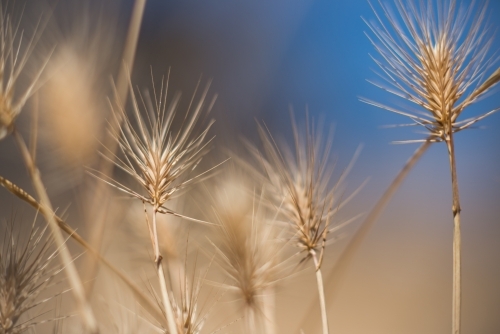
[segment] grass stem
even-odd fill
[[[453,197],[452,208],[454,223],[453,246],[453,286],[452,309],[452,334],[460,334],[461,330],[461,238],[460,215],[461,210],[459,196],[458,182],[456,172],[456,163],[454,147],[453,133],[450,130],[446,142],[448,150],[450,163],[450,168],[452,183],[452,195]]]
[[[312,249],[311,254],[313,258],[315,267],[317,283],[318,290],[320,302],[322,321],[322,326],[323,334],[329,334],[328,323],[326,308],[326,304],[324,291],[324,287],[320,266],[320,264],[317,258],[316,254],[317,253],[313,250]]]
[[[156,222],[156,217],[157,211],[155,208],[153,211],[153,229],[154,243],[153,245],[155,253],[155,262],[158,274],[161,293],[167,319],[167,323],[169,334],[177,334],[176,322],[174,316],[172,306],[168,294],[166,281],[162,264],[162,257],[160,253]]]
[[[264,324],[265,334],[277,334],[276,325],[276,318],[275,316],[276,312],[275,308],[276,308],[275,292],[273,287],[269,287],[264,293],[263,304]]]
[[[133,8],[126,39],[122,60],[123,63],[118,74],[117,79],[116,88],[118,103],[124,106],[128,95],[128,78],[134,63],[135,55],[144,11],[147,0],[136,0]],[[101,247],[102,239],[104,235],[104,223],[106,220],[106,211],[109,207],[109,203],[107,199],[109,195],[107,189],[101,181],[89,190],[90,196],[88,202],[88,206],[92,208],[90,215],[87,219],[89,222],[93,222],[89,240],[91,245],[98,250]],[[102,159],[99,169],[104,175],[111,175],[113,164],[106,159]],[[84,267],[89,278],[95,276],[98,268],[91,258]],[[105,138],[105,145],[111,153],[115,153],[117,148],[117,143],[113,139],[113,135]],[[113,134],[119,133],[119,123],[111,129]],[[90,280],[90,287],[87,293],[90,294],[93,287],[93,280]],[[121,122],[122,117],[118,118]]]
[[[45,209],[42,212],[51,230],[55,243],[59,250],[60,259],[66,273],[73,294],[77,302],[82,319],[87,329],[91,333],[98,333],[98,327],[90,305],[87,300],[84,287],[76,269],[72,258],[62,234],[54,217],[52,206],[47,193],[41,179],[39,171],[35,164],[28,148],[24,140],[15,128],[13,134],[18,145],[32,180],[34,188],[40,200],[41,207]]]

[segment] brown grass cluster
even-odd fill
[[[343,211],[363,189],[364,181],[352,191],[346,182],[360,152],[359,148],[346,165],[333,157],[334,127],[306,112],[304,124],[297,121],[292,110],[290,138],[277,136],[264,122],[256,121],[259,144],[245,138],[240,143],[246,150],[226,151],[226,157],[218,158],[214,143],[212,109],[217,98],[209,93],[210,83],[200,89],[201,79],[186,102],[171,87],[170,71],[160,79],[151,67],[151,89],[136,86],[132,72],[146,0],[136,0],[117,64],[117,73],[109,73],[109,85],[100,85],[103,67],[96,55],[99,45],[91,43],[90,52],[78,43],[46,48],[46,19],[38,20],[31,34],[24,32],[13,3],[0,6],[0,139],[11,136],[27,171],[26,178],[33,187],[25,189],[0,175],[1,186],[36,210],[47,222],[40,228],[36,216],[30,228],[24,228],[16,217],[5,221],[0,232],[0,334],[28,333],[146,333],[191,334],[232,332],[282,334],[277,299],[280,294],[300,295],[289,287],[298,276],[306,280],[314,271],[317,290],[309,296],[319,307],[318,315],[305,310],[306,317],[318,323],[323,334],[331,333],[331,316],[326,285],[338,282],[369,230],[413,166],[432,143],[443,142],[447,145],[452,185],[453,243],[453,286],[452,333],[462,332],[461,211],[455,155],[455,134],[500,110],[496,109],[461,120],[464,110],[484,97],[500,80],[500,70],[490,48],[493,43],[486,25],[487,7],[463,7],[454,0],[438,2],[394,0],[394,7],[383,2],[371,6],[377,21],[365,20],[372,32],[368,36],[381,58],[372,57],[382,72],[377,86],[413,104],[404,109],[366,99],[362,101],[412,119],[411,125],[426,128],[422,145],[409,160],[361,224],[334,265],[325,266],[342,231],[366,213],[359,205],[346,219]],[[70,189],[79,209],[60,210],[51,192],[55,188],[63,194]],[[28,142],[24,139],[27,126],[18,116],[36,94]],[[53,177],[45,178],[44,160],[38,157],[49,147],[58,147],[50,156]],[[307,309],[307,302],[299,298],[289,308]],[[42,146],[38,145],[38,117],[43,127]],[[51,286],[58,274],[65,277],[57,285]],[[83,249],[85,262],[78,260]],[[36,70],[27,71],[30,62]]]

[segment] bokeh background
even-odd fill
[[[347,180],[351,192],[369,177],[369,182],[343,212],[342,217],[368,212],[416,148],[416,144],[394,145],[390,141],[423,138],[414,128],[387,128],[383,126],[407,122],[401,116],[361,103],[359,96],[395,105],[398,100],[365,81],[376,78],[375,65],[369,55],[377,55],[365,34],[369,30],[362,19],[375,20],[374,15],[367,1],[295,0],[245,1],[148,0],[131,77],[141,87],[150,85],[150,66],[158,79],[170,69],[171,90],[182,90],[187,101],[200,77],[203,84],[212,78],[211,92],[219,94],[211,115],[217,120],[213,132],[217,136],[209,161],[219,161],[226,148],[239,149],[241,137],[257,142],[256,120],[265,122],[275,137],[291,138],[290,106],[298,119],[304,121],[306,108],[311,118],[324,117],[325,123],[335,123],[334,151],[341,168],[346,166],[359,145],[363,145],[362,152]],[[435,144],[416,165],[360,248],[340,285],[326,287],[331,333],[413,334],[450,332],[451,324],[452,231],[451,190],[447,152],[444,144]],[[463,214],[463,333],[500,333],[500,149],[500,114],[494,114],[480,123],[481,127],[459,133],[456,137],[457,166]],[[133,1],[101,3],[58,0],[54,2],[27,1],[23,22],[29,28],[41,9],[50,16],[39,45],[46,49],[57,43],[56,53],[67,45],[82,58],[92,87],[89,93],[98,101],[96,110],[106,110],[106,95],[111,94],[110,79],[116,72]],[[48,187],[56,206],[66,209],[82,235],[91,235],[89,222],[79,221],[78,193],[74,189],[87,177],[76,170],[97,156],[93,145],[84,156],[78,156],[74,165],[58,164],[54,156],[65,142],[40,143],[39,158]],[[320,319],[314,278],[310,269],[290,279],[278,290],[277,319],[280,333],[320,333]],[[30,190],[30,185],[13,141],[9,139],[0,142],[0,173]],[[94,112],[84,97],[74,108],[82,108],[77,116],[64,110],[56,117],[70,128],[77,129],[85,123],[97,133],[102,130],[104,112],[86,122],[86,118]],[[344,230],[344,238],[329,248],[325,262],[325,281],[336,259],[357,227],[358,222]],[[468,116],[500,107],[500,92],[497,88],[487,99],[469,108]],[[0,199],[2,219],[14,210],[26,210],[24,205],[2,189]],[[490,34],[499,29],[500,1],[492,0],[488,5]],[[79,74],[65,79],[66,85],[79,92]],[[29,132],[30,114],[21,116],[24,131]],[[500,36],[496,36],[491,48],[494,53],[500,51]],[[51,132],[54,122],[43,125]],[[458,0],[468,6],[469,0]]]

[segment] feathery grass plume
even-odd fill
[[[56,257],[57,251],[50,251],[52,243],[51,239],[45,236],[46,227],[42,229],[36,227],[34,219],[27,240],[23,241],[20,228],[15,232],[17,222],[14,216],[9,222],[5,221],[0,253],[0,333],[9,334],[21,333],[41,323],[56,319],[40,319],[41,314],[32,317],[27,313],[51,301],[55,296],[39,299],[39,295],[50,284],[53,279],[61,270],[52,264],[52,260]]]
[[[168,329],[171,334],[177,333],[173,311],[170,305],[159,246],[156,218],[158,212],[176,216],[199,222],[201,221],[181,215],[164,206],[166,202],[176,196],[190,184],[201,179],[202,175],[207,175],[214,167],[192,177],[185,177],[188,173],[196,168],[202,158],[208,151],[212,139],[205,140],[209,130],[214,121],[210,120],[208,124],[198,135],[194,134],[196,126],[206,105],[205,101],[208,91],[209,85],[203,90],[200,99],[195,103],[196,90],[184,115],[177,117],[177,108],[180,97],[178,93],[167,106],[168,79],[162,78],[160,88],[157,93],[154,84],[154,79],[151,72],[153,87],[153,99],[147,94],[136,92],[130,87],[134,119],[128,118],[119,102],[119,110],[113,112],[115,119],[120,126],[118,135],[114,137],[125,157],[121,158],[109,151],[112,158],[102,155],[132,177],[142,186],[145,195],[95,170],[94,174],[105,182],[133,197],[140,199],[144,203],[148,203],[153,207],[152,224],[146,216],[155,256],[155,260],[161,288],[163,303],[168,320]],[[174,131],[174,121],[180,121],[178,129]],[[215,102],[215,98],[208,105],[208,112]],[[123,122],[118,121],[124,115]],[[136,129],[133,124],[135,120]]]
[[[295,152],[289,147],[285,145],[278,146],[267,128],[259,124],[258,131],[264,146],[265,156],[261,156],[260,152],[252,145],[248,145],[249,149],[256,159],[261,163],[265,173],[263,177],[269,181],[268,186],[273,193],[275,205],[280,205],[283,218],[289,227],[290,237],[305,255],[302,261],[312,258],[315,266],[322,311],[323,333],[328,333],[321,268],[325,246],[335,240],[328,236],[345,226],[360,216],[357,216],[344,222],[338,223],[334,222],[336,212],[355,196],[362,186],[344,199],[344,181],[359,154],[359,149],[355,154],[351,162],[336,182],[332,183],[334,168],[330,160],[330,155],[333,139],[333,126],[325,136],[320,121],[317,127],[309,122],[309,118],[307,114],[305,129],[299,129],[292,113],[291,114]]]
[[[67,190],[82,181],[83,177],[82,171],[84,165],[91,165],[95,158],[95,152],[98,147],[98,139],[103,121],[99,108],[90,72],[86,63],[74,49],[64,47],[59,49],[57,53],[50,63],[49,71],[53,73],[50,79],[42,90],[43,110],[41,137],[47,145],[46,151],[50,151],[44,163],[50,166],[50,171],[48,178],[52,188]]]
[[[271,216],[272,212],[264,202],[264,191],[259,194],[251,194],[239,178],[233,177],[226,180],[225,185],[219,189],[215,203],[214,212],[217,225],[218,242],[213,244],[218,255],[218,263],[229,280],[220,286],[235,294],[241,302],[243,309],[245,327],[248,333],[265,333],[272,334],[276,332],[274,321],[274,290],[279,281],[286,277],[287,261],[281,259],[286,244],[274,225],[277,213]]]
[[[38,81],[47,63],[49,56],[45,61],[35,75],[30,84],[23,88],[21,93],[15,93],[16,88],[19,89],[18,81],[25,70],[26,65],[35,48],[40,35],[39,30],[41,30],[39,20],[35,27],[34,32],[26,42],[23,40],[24,32],[20,27],[20,21],[13,21],[12,14],[8,12],[14,8],[0,4],[0,140],[2,139],[12,131],[15,120],[30,97],[36,90]]]
[[[446,142],[450,163],[453,199],[452,210],[454,221],[453,254],[453,283],[452,334],[459,334],[461,330],[461,254],[460,205],[456,166],[454,142],[454,134],[470,127],[477,122],[499,110],[498,108],[474,117],[459,121],[458,118],[466,108],[475,102],[500,81],[500,67],[486,79],[492,67],[498,63],[498,58],[488,55],[494,37],[484,23],[487,15],[486,5],[476,11],[474,2],[467,8],[459,6],[455,0],[449,0],[436,3],[410,1],[406,4],[398,0],[394,2],[401,21],[391,14],[389,7],[379,2],[384,15],[379,15],[372,5],[379,24],[366,22],[380,43],[369,37],[375,47],[384,60],[374,60],[383,72],[380,76],[386,81],[386,85],[374,84],[379,87],[419,106],[423,111],[402,111],[386,105],[368,100],[362,100],[373,105],[410,118],[414,125],[423,126],[427,131],[427,139],[415,141]],[[384,25],[384,17],[390,23]]]
[[[43,41],[57,43],[57,48],[47,65],[48,78],[40,89],[38,96],[41,102],[41,125],[40,134],[42,147],[47,152],[40,163],[49,168],[44,176],[53,190],[64,191],[81,184],[84,179],[84,166],[94,165],[99,144],[99,139],[103,134],[106,115],[109,111],[106,98],[112,92],[109,78],[118,68],[123,36],[118,29],[118,18],[114,15],[119,8],[115,1],[106,2],[67,0],[55,7],[52,23],[46,30]]]

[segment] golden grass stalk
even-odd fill
[[[125,102],[128,94],[128,80],[129,72],[133,67],[136,52],[140,29],[142,22],[145,7],[147,0],[135,0],[133,8],[128,30],[127,37],[123,53],[123,64],[118,75],[117,82],[117,92],[122,106]]]
[[[125,105],[127,100],[129,85],[129,74],[133,67],[141,25],[147,0],[136,0],[133,7],[122,57],[122,65],[117,76],[116,87],[116,101],[119,106]],[[108,205],[103,205],[104,200],[108,195],[107,189],[104,188],[102,183],[98,183],[95,189],[91,190],[93,194],[97,194],[97,196],[91,196],[90,206],[96,210],[92,210],[91,215],[88,219],[93,222],[92,234],[90,236],[90,243],[99,249],[101,245],[105,222],[105,215]],[[108,151],[115,155],[118,147],[115,137],[119,135],[119,131],[122,120],[121,115],[118,115],[116,124],[110,129],[110,133],[104,140],[104,144]],[[103,159],[99,167],[99,172],[107,176],[111,176],[113,163],[109,163],[109,160]],[[95,273],[97,269],[94,262],[90,262],[87,266],[89,274]]]
[[[384,73],[380,76],[386,81],[385,85],[376,85],[419,106],[424,112],[408,112],[367,100],[365,102],[410,118],[415,123],[409,124],[423,126],[429,133],[429,141],[446,143],[449,155],[453,197],[452,210],[454,222],[453,253],[453,279],[452,334],[459,334],[461,330],[461,266],[460,203],[455,159],[454,134],[469,127],[500,109],[495,109],[478,116],[460,121],[458,119],[464,109],[473,103],[500,81],[500,69],[496,70],[489,78],[485,80],[486,75],[497,60],[488,56],[489,48],[493,40],[484,24],[487,9],[485,5],[476,12],[473,3],[467,8],[458,8],[455,0],[444,1],[435,5],[430,2],[417,4],[411,1],[405,4],[400,0],[396,0],[395,4],[403,25],[390,12],[387,6],[379,2],[389,26],[384,25],[384,18],[372,7],[378,19],[378,25],[366,22],[380,43],[376,43],[369,37],[375,47],[382,57],[383,61],[375,60]]]
[[[10,222],[5,224],[4,234],[0,241],[0,333],[9,334],[15,334],[24,332],[42,322],[50,321],[53,319],[37,320],[38,316],[26,319],[27,312],[52,300],[55,295],[39,300],[37,299],[40,294],[61,270],[52,266],[52,261],[57,254],[57,250],[51,253],[50,248],[52,242],[45,235],[46,227],[40,230],[35,224],[36,217],[32,223],[26,243],[21,241],[19,229],[15,231],[17,223],[14,216]]]
[[[333,126],[325,136],[322,127],[310,123],[307,115],[305,129],[299,129],[292,114],[292,123],[295,152],[285,145],[278,146],[268,129],[259,124],[258,128],[260,136],[264,145],[265,157],[261,156],[257,149],[250,145],[250,150],[265,170],[265,177],[268,181],[268,185],[273,193],[275,205],[280,205],[282,214],[289,227],[290,234],[289,239],[293,241],[305,255],[302,261],[312,258],[314,262],[322,317],[322,328],[324,334],[329,333],[323,282],[321,270],[325,246],[334,240],[328,240],[329,235],[353,221],[356,217],[340,223],[333,223],[335,215],[362,187],[346,198],[343,198],[344,182],[360,150],[358,150],[351,162],[336,182],[332,185],[332,177],[335,167],[331,164],[330,157],[333,139]]]
[[[72,289],[71,290],[75,298],[83,321],[88,331],[92,333],[98,333],[98,326],[89,303],[85,295],[85,290],[77,271],[70,253],[53,214],[53,209],[47,193],[41,179],[40,173],[33,160],[29,150],[19,132],[13,129],[13,134],[19,147],[27,168],[31,177],[34,188],[40,200],[40,205],[44,208],[42,211],[51,230],[55,243],[59,250],[60,259]]]
[[[199,135],[193,136],[194,130],[205,106],[205,100],[209,86],[203,91],[199,100],[193,107],[196,91],[183,118],[178,132],[173,130],[173,123],[177,120],[176,113],[180,96],[178,95],[167,105],[168,80],[162,79],[160,90],[156,91],[153,78],[153,100],[135,92],[130,86],[134,120],[137,125],[137,129],[132,125],[133,121],[125,113],[120,104],[117,111],[113,110],[119,129],[119,134],[114,137],[125,158],[121,158],[110,151],[111,157],[103,156],[137,181],[145,193],[144,195],[98,171],[94,171],[94,175],[100,178],[105,182],[131,196],[151,205],[153,209],[152,224],[148,224],[155,256],[155,262],[159,279],[163,302],[167,314],[169,333],[176,334],[175,320],[170,303],[159,246],[156,219],[157,213],[169,214],[196,221],[201,222],[175,212],[164,206],[166,202],[190,184],[199,180],[214,168],[212,168],[193,177],[184,178],[188,172],[195,169],[201,159],[208,151],[211,139],[205,140],[213,121],[209,123]],[[209,111],[215,100],[208,105]],[[147,114],[145,119],[140,113]]]

